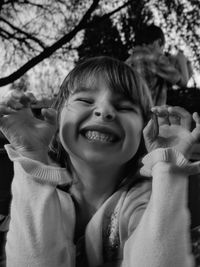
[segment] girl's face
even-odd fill
[[[140,142],[143,125],[143,120],[141,110],[138,105],[133,103],[122,95],[110,90],[103,79],[99,78],[95,83],[82,87],[76,89],[74,93],[69,96],[60,114],[60,139],[63,146],[68,153],[71,159],[76,160],[82,160],[86,163],[108,165],[113,164],[118,166],[122,165],[131,159],[137,151]]]

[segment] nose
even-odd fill
[[[96,108],[94,112],[94,114],[95,116],[100,118],[106,121],[113,121],[115,118],[115,114],[114,110],[110,107],[111,108],[106,107],[108,108],[101,106],[103,107]]]

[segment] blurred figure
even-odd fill
[[[147,26],[140,31],[136,33],[135,38],[136,47],[134,49],[132,54],[126,61],[127,64],[133,67],[138,71],[145,80],[151,92],[153,100],[155,106],[166,104],[167,96],[167,90],[171,88],[174,84],[178,86],[183,87],[187,86],[188,81],[192,74],[192,69],[190,63],[181,51],[176,55],[165,55],[164,52],[165,38],[162,29],[152,24],[152,25]]]
[[[185,81],[187,86],[187,83],[192,76],[193,75],[193,71],[191,63],[185,56],[182,50],[177,50],[179,51],[175,54],[173,54],[165,53],[165,54],[168,58],[171,64],[173,64],[175,68],[179,70],[183,77],[185,77]]]

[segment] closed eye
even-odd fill
[[[93,99],[85,98],[77,98],[76,101],[82,102],[88,104],[93,104],[94,103]]]
[[[132,106],[128,106],[122,105],[120,106],[116,106],[116,110],[121,111],[125,111],[123,112],[129,111],[134,112],[137,110]]]

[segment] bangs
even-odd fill
[[[75,93],[77,89],[84,88],[95,88],[100,77],[113,93],[121,95],[126,98],[130,100],[135,104],[140,104],[140,96],[138,95],[137,84],[138,82],[133,72],[126,64],[122,64],[122,62],[118,62],[117,60],[113,61],[108,61],[106,62],[102,60],[99,62],[98,57],[96,61],[92,60],[91,65],[87,60],[87,65],[83,63],[78,66],[71,74],[69,79],[67,83],[68,85],[68,90],[69,94]]]
[[[140,104],[140,98],[138,94],[137,86],[137,82],[131,70],[124,64],[125,65],[119,64],[121,65],[112,64],[114,65],[109,68],[105,69],[104,73],[106,82],[111,91],[117,94],[119,94],[126,98],[130,100],[135,104],[141,105]]]
[[[104,56],[96,57],[90,58],[76,65],[76,66],[68,75],[65,79],[62,84],[58,95],[57,100],[54,104],[54,108],[56,108],[59,112],[63,104],[70,95],[74,93],[78,90],[84,90],[84,88],[96,88],[97,83],[99,79],[103,80],[110,90],[116,94],[121,95],[140,107],[144,117],[145,118],[152,105],[152,101],[150,92],[145,83],[138,73],[132,68],[125,63],[116,59]]]
[[[78,74],[74,73],[71,76],[68,82],[68,87],[69,95],[75,93],[81,89],[81,91],[83,90],[84,92],[84,88],[91,88],[89,89],[95,88],[100,75],[102,76],[101,72],[99,69],[95,68],[93,69],[85,69],[81,70]]]

